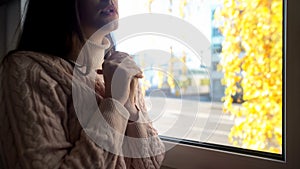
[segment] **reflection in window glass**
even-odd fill
[[[278,154],[282,154],[282,84],[283,80],[282,71],[283,64],[282,49],[282,27],[283,23],[282,8],[283,4],[282,0],[146,0],[119,0],[120,18],[134,14],[151,13],[158,13],[171,15],[184,20],[199,29],[211,43],[211,47],[201,53],[209,58],[210,62],[205,64],[198,60],[189,49],[169,38],[150,35],[135,37],[116,47],[119,50],[126,51],[134,56],[138,64],[142,66],[150,63],[148,50],[154,48],[163,51],[156,53],[158,60],[163,58],[164,62],[153,67],[149,66],[144,70],[145,77],[142,82],[146,100],[152,97],[147,103],[150,114],[161,113],[157,106],[164,101],[170,103],[163,106],[164,113],[160,114],[153,122],[160,134],[164,134],[176,119],[176,106],[183,103],[189,105],[199,105],[197,120],[185,138],[190,140],[201,141]],[[177,137],[170,133],[169,137]],[[184,114],[189,115],[188,109]]]

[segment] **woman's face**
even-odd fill
[[[103,26],[109,23],[114,20],[118,19],[119,18],[118,9],[118,0],[79,0],[79,4],[78,5],[80,18],[83,29],[87,32],[84,32],[89,36]]]

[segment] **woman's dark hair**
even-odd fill
[[[32,51],[50,54],[66,59],[67,55],[70,54],[74,44],[73,41],[73,34],[77,35],[77,37],[80,43],[85,43],[85,38],[81,27],[78,6],[78,0],[27,0],[27,7],[24,24],[19,38],[19,43],[15,51]],[[107,49],[107,51],[115,51],[115,44],[113,43],[113,39],[110,34],[106,36],[111,42],[111,48]]]
[[[72,36],[75,32],[82,43],[84,39],[80,26],[79,16],[77,6],[77,0],[29,0],[27,6],[27,10],[25,19],[17,50],[33,51],[52,54],[64,58],[69,53],[72,48]]]

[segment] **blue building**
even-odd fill
[[[222,45],[224,38],[221,33],[219,29],[221,23],[215,20],[214,15],[216,8],[221,4],[213,4],[212,2],[211,11],[211,18],[212,23],[211,30],[211,79],[211,85],[212,89],[210,93],[210,98],[211,96],[212,101],[221,101],[221,100],[224,95],[225,85],[224,87],[221,83],[221,79],[223,78],[223,73],[217,70],[218,65],[221,59]]]

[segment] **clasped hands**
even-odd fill
[[[104,77],[105,87],[105,98],[112,98],[116,100],[122,104],[127,109],[130,114],[129,121],[136,121],[138,118],[138,114],[139,110],[136,104],[136,95],[138,91],[138,79],[143,77],[143,73],[131,56],[123,52],[119,52],[115,51],[110,54],[104,61],[102,67],[102,72]]]

